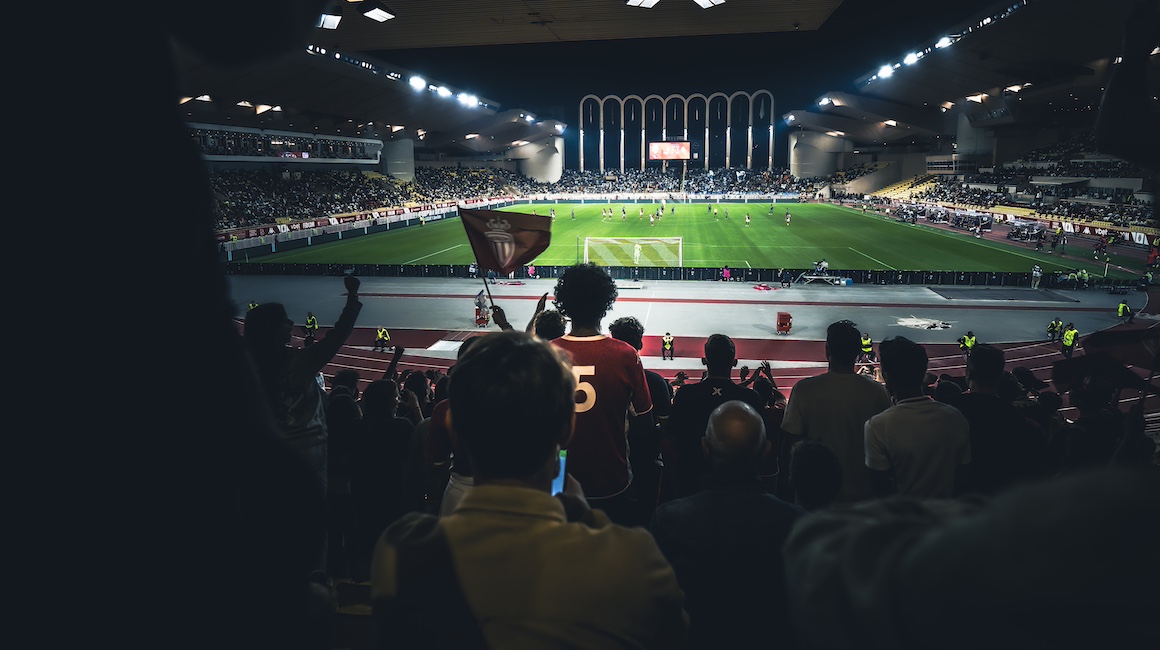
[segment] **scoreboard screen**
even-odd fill
[[[649,143],[649,160],[689,160],[691,157],[691,151],[690,142],[686,141],[659,141]]]

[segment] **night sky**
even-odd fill
[[[775,97],[775,115],[803,108],[827,90],[854,90],[854,80],[888,62],[893,62],[912,48],[928,45],[949,29],[991,6],[986,3],[951,0],[941,2],[906,0],[869,1],[845,0],[820,28],[813,32],[756,34],[610,41],[381,51],[373,54],[379,58],[441,82],[499,102],[503,107],[527,109],[541,118],[555,118],[574,126],[580,98],[587,94],[606,95],[732,92],[769,89]]]

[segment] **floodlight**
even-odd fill
[[[940,49],[943,48],[948,47],[953,43],[949,37],[943,37],[938,41],[936,42],[935,47]]]
[[[478,104],[478,99],[473,95],[466,93],[458,93],[457,99],[461,104],[467,107],[471,107]]]
[[[912,65],[916,63],[919,59],[921,55],[918,53],[913,52],[906,55],[903,60],[903,63],[907,65]]]
[[[884,65],[878,70],[877,76],[881,78],[885,78],[890,77],[893,73],[893,67],[889,65]]]
[[[360,10],[364,16],[378,22],[383,22],[395,18],[395,14],[379,3],[372,0],[362,3]]]
[[[409,80],[409,85],[416,90],[421,90],[426,87],[426,81],[422,77],[416,76],[412,76]]]
[[[819,106],[825,106],[830,104],[832,100],[828,97],[823,97],[819,102]]]
[[[335,3],[329,6],[320,16],[316,26],[323,29],[333,30],[337,29],[342,18],[342,10],[340,4]]]
[[[884,125],[891,127],[896,127],[897,125],[897,121],[892,119],[889,119],[884,121]]]
[[[532,115],[529,114],[525,116],[526,121],[529,122],[533,122],[536,118]]]
[[[793,122],[795,120],[795,116],[793,114],[789,114],[785,119],[786,122],[789,123]]]
[[[446,86],[440,86],[436,88],[437,94],[441,97],[447,97],[451,96],[451,92]]]
[[[713,6],[717,6],[723,4],[725,0],[693,0],[697,5],[704,9],[707,9]]]
[[[660,0],[629,0],[625,3],[629,6],[648,8],[651,8],[657,4]]]

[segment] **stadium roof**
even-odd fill
[[[911,49],[898,51],[894,58],[866,62],[868,70],[853,82],[854,92],[833,91],[819,95],[813,105],[783,112],[783,118],[792,126],[823,132],[842,132],[858,145],[921,141],[932,136],[955,135],[957,115],[964,112],[973,125],[984,126],[1041,122],[1054,111],[1095,111],[1110,66],[1119,52],[1125,20],[1134,5],[1133,0],[1110,0],[1094,5],[1088,0],[1008,0],[981,11],[975,18],[911,43]]]
[[[343,17],[337,30],[316,30],[312,37],[313,50],[296,52],[241,69],[218,68],[179,48],[176,57],[182,93],[188,98],[208,97],[209,101],[187,101],[184,107],[186,121],[356,136],[422,138],[422,147],[459,153],[485,153],[519,157],[520,143],[543,143],[568,127],[561,121],[526,117],[533,112],[479,96],[472,106],[457,101],[457,96],[470,90],[447,87],[447,96],[439,96],[440,79],[425,79],[425,90],[416,90],[408,83],[413,73],[379,59],[390,50],[504,44],[572,42],[702,35],[816,30],[840,4],[842,0],[797,0],[785,3],[728,0],[727,5],[702,9],[692,0],[663,0],[651,8],[632,7],[619,0],[491,0],[482,3],[457,0],[401,0],[384,3],[396,17],[381,24],[363,17],[357,9],[365,3],[339,2]]]
[[[344,16],[337,30],[316,30],[311,37],[315,50],[295,52],[243,69],[218,69],[181,50],[177,56],[182,93],[190,97],[209,96],[213,102],[187,102],[187,120],[332,134],[419,138],[419,147],[459,154],[475,153],[516,157],[566,129],[575,109],[564,99],[550,115],[538,115],[502,96],[483,96],[514,85],[539,86],[538,91],[577,84],[575,71],[585,64],[603,79],[615,74],[643,81],[657,77],[656,64],[707,84],[751,83],[755,87],[773,87],[782,117],[795,116],[794,127],[841,133],[857,143],[907,143],[956,133],[954,119],[971,97],[986,93],[989,101],[966,110],[981,125],[1041,120],[1045,112],[1096,106],[1107,66],[1119,47],[1123,24],[1134,0],[1106,0],[1094,8],[1090,0],[1010,0],[992,6],[961,25],[939,24],[940,16],[967,16],[976,11],[973,3],[943,4],[934,12],[917,2],[881,2],[872,7],[842,6],[841,0],[799,0],[779,3],[735,0],[704,10],[691,0],[662,0],[651,9],[627,6],[622,0],[403,0],[384,3],[396,17],[380,24],[357,13],[360,3],[339,3]],[[387,62],[393,53],[417,66],[434,58],[431,52],[447,52],[453,70],[471,64],[470,89],[426,77],[423,91],[410,87],[412,72]],[[574,48],[543,50],[545,59],[582,51],[592,61],[550,61],[564,71],[544,79],[544,64],[525,60],[465,61],[496,56],[497,49],[478,47],[501,43],[522,47]],[[836,59],[862,69],[847,76],[789,76],[814,64],[829,65]],[[711,53],[658,37],[715,35]],[[792,107],[770,78],[800,95],[815,91],[812,105]],[[878,59],[880,32],[898,47],[891,58]],[[624,48],[586,48],[590,41],[624,43]],[[775,40],[778,49],[767,49],[769,41],[745,48],[767,34]],[[908,46],[923,54],[913,65],[907,65]],[[478,95],[470,107],[456,100],[460,93]],[[641,52],[639,60],[624,57],[630,46]],[[722,67],[731,53],[742,65]],[[934,47],[943,36],[955,41],[948,47]],[[882,65],[892,67],[890,77],[877,76]],[[258,112],[258,106],[277,106],[282,110]],[[825,98],[843,98],[842,102],[818,105]],[[981,26],[983,18],[1011,14]],[[663,43],[665,56],[658,56],[656,43]]]

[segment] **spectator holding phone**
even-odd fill
[[[567,448],[573,436],[576,382],[570,370],[554,347],[523,332],[508,331],[482,337],[458,361],[450,377],[449,395],[452,430],[472,463],[475,484],[449,516],[411,513],[391,526],[380,539],[373,558],[372,594],[380,647],[623,647],[658,648],[683,647],[687,625],[682,594],[672,569],[646,530],[614,525],[602,511],[589,509],[580,484],[568,475],[563,495],[550,495],[552,481],[559,471],[559,449]]]

